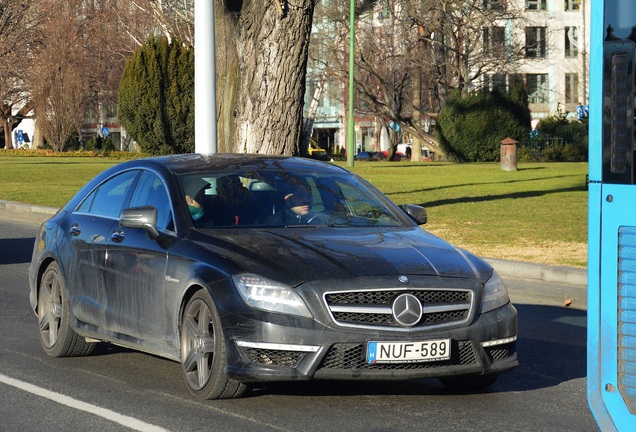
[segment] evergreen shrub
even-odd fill
[[[143,152],[155,155],[160,154],[185,153],[194,151],[194,49],[174,38],[170,43],[166,37],[153,37],[137,50],[133,56],[127,61],[120,85],[118,105],[119,109],[118,116],[122,124],[135,141],[139,144]]]
[[[515,88],[514,92],[504,95],[496,89],[492,91],[477,91],[463,97],[457,92],[452,93],[447,99],[438,119],[436,127],[441,146],[449,159],[459,162],[497,162],[500,157],[500,143],[504,138],[509,137],[521,142],[528,136],[530,129],[530,115],[527,104],[527,97],[524,91]]]

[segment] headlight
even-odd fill
[[[484,313],[496,309],[505,305],[510,301],[505,285],[503,281],[494,269],[490,279],[485,283],[481,304],[481,312]]]
[[[300,296],[289,287],[274,281],[269,280],[253,274],[242,274],[233,277],[234,282],[243,301],[248,305],[254,308],[267,311],[300,316],[310,318],[314,318]]]

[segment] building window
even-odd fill
[[[579,11],[581,7],[581,0],[564,0],[565,4],[565,11]]]
[[[485,9],[488,10],[498,11],[502,11],[506,10],[505,5],[505,0],[484,0],[483,3]]]
[[[529,103],[534,104],[541,104],[548,103],[548,74],[526,74],[526,82],[528,95],[528,99]]]
[[[506,74],[485,74],[484,77],[484,89],[491,90],[497,89],[504,94],[507,91]]]
[[[391,17],[391,13],[388,7],[383,7],[377,14],[377,19],[380,20],[388,19]]]
[[[115,118],[117,117],[118,109],[118,104],[115,102],[108,102],[104,104],[104,113],[107,119],[108,118]]]
[[[578,57],[578,43],[579,37],[578,39],[579,34],[578,27],[565,27],[565,57],[567,58]]]
[[[490,55],[495,57],[499,57],[505,53],[505,27],[496,27],[487,27],[483,28],[483,39],[484,51]]]
[[[536,11],[543,10],[547,10],[547,0],[527,0],[526,3],[525,9],[527,10]]]
[[[526,58],[546,58],[546,27],[525,27],[525,33],[526,39],[525,54]]]
[[[579,103],[578,90],[578,74],[574,73],[565,73],[565,103]]]

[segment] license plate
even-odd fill
[[[425,362],[449,360],[451,355],[451,348],[450,339],[439,339],[417,342],[378,342],[376,341],[368,342],[367,349],[367,361],[369,364],[392,363],[404,363]]]

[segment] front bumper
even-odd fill
[[[513,305],[509,304],[501,308],[479,316],[469,324],[453,328],[438,329],[434,331],[415,330],[411,332],[377,331],[340,327],[333,324],[323,324],[316,320],[297,318],[273,314],[263,314],[263,319],[247,319],[222,313],[223,328],[227,349],[227,373],[231,378],[244,382],[289,381],[317,379],[360,380],[402,380],[420,378],[430,378],[469,374],[489,374],[507,371],[518,366],[516,349],[517,313]],[[366,349],[368,341],[424,341],[439,338],[451,338],[451,359],[443,361],[412,363],[370,364],[366,360]]]

